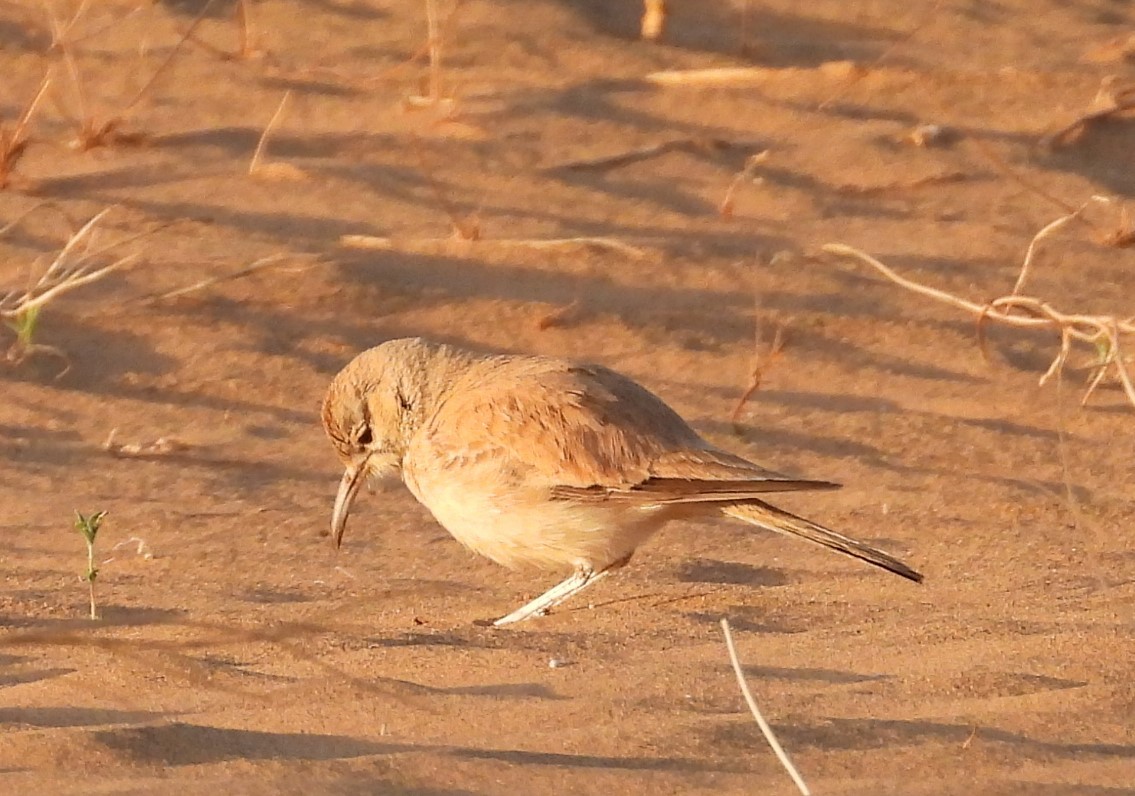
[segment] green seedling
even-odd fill
[[[74,526],[82,536],[86,544],[88,553],[87,570],[83,578],[88,581],[90,605],[90,620],[98,620],[95,593],[95,582],[98,572],[95,562],[95,542],[101,523],[107,512],[99,511],[89,516],[85,516],[76,510],[76,518]]]
[[[34,344],[34,337],[39,315],[42,308],[41,306],[32,306],[21,309],[12,319],[6,321],[6,325],[16,333],[17,339],[14,345],[20,350],[30,349]]]
[[[7,361],[13,364],[20,364],[34,356],[41,355],[53,356],[63,361],[64,369],[55,377],[58,378],[70,370],[71,365],[69,357],[60,348],[35,342],[36,333],[39,317],[44,305],[29,304],[9,313],[7,317],[3,318],[4,322],[16,335],[16,339],[8,348],[6,354]]]

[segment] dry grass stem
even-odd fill
[[[190,446],[184,442],[175,438],[163,436],[149,442],[120,443],[116,440],[118,428],[114,428],[110,432],[102,447],[107,452],[114,456],[125,458],[146,458],[159,457],[188,450]]]
[[[284,163],[262,163],[263,156],[269,137],[281,118],[292,93],[289,89],[284,95],[278,107],[265,128],[259,140],[250,163],[248,172],[250,176],[259,176],[280,179],[303,179],[307,175],[300,169],[290,164]]]
[[[436,5],[436,0],[426,0],[429,56],[429,100],[435,103],[441,99],[442,60],[442,49]]]
[[[108,250],[121,245],[124,241],[115,243],[95,249],[93,245],[93,229],[114,208],[106,208],[87,221],[68,241],[41,276],[26,291],[10,290],[0,295],[0,317],[10,318],[29,310],[38,309],[67,292],[103,278],[111,272],[135,261],[138,255],[128,255],[96,269],[93,262]]]
[[[51,41],[48,48],[48,52],[63,48],[67,36],[84,14],[90,4],[90,0],[81,0],[70,20],[64,24],[56,14],[51,5],[45,0],[41,0],[51,34]]]
[[[845,184],[836,186],[834,190],[838,193],[854,195],[867,195],[914,190],[930,186],[960,182],[970,179],[970,175],[962,171],[953,170],[908,180],[895,181],[876,185]]]
[[[51,84],[52,74],[48,68],[36,92],[11,127],[5,123],[0,123],[0,189],[8,186],[17,164],[24,154],[29,143],[27,132],[36,111]]]
[[[554,309],[541,315],[536,322],[536,328],[541,331],[551,328],[565,326],[578,316],[581,308],[581,303],[578,298],[568,304]]]
[[[260,39],[256,34],[252,20],[250,0],[238,0],[235,9],[235,17],[238,28],[238,45],[236,49],[231,51],[214,45],[205,40],[192,30],[185,34],[188,39],[203,49],[225,61],[240,61],[249,60],[263,56],[266,52],[260,45]]]
[[[641,21],[641,38],[650,41],[657,41],[663,34],[667,14],[664,0],[644,0],[644,11]]]
[[[1096,107],[1081,114],[1072,121],[1042,139],[1043,143],[1052,149],[1071,145],[1078,141],[1088,129],[1102,121],[1123,116],[1135,110],[1135,86],[1116,87],[1116,77],[1110,76],[1104,80],[1093,103]]]
[[[63,207],[56,202],[49,200],[44,200],[33,205],[4,226],[0,228],[0,236],[3,236],[20,225],[23,221],[34,213],[42,209],[51,209],[56,211],[65,221],[69,229],[73,228],[74,224],[71,217]]]
[[[649,256],[647,251],[616,239],[603,237],[591,237],[511,239],[415,238],[398,238],[361,235],[344,235],[340,237],[340,244],[349,248],[375,250],[392,250],[414,252],[460,252],[471,246],[479,248],[526,248],[538,250],[579,249],[596,249],[613,251],[635,259],[644,259]]]
[[[756,702],[749,689],[735,647],[728,620],[723,618],[720,622],[723,632],[731,664],[737,679],[739,687],[751,713],[765,738],[781,763],[803,796],[810,796],[811,793],[807,785],[776,738],[771,727],[764,718],[759,709]]]
[[[703,87],[708,86],[742,86],[763,84],[784,75],[784,70],[774,67],[718,67],[672,70],[665,70],[649,73],[645,77],[646,82],[666,87],[685,86]]]
[[[757,169],[769,159],[770,151],[766,149],[756,154],[752,155],[747,159],[743,168],[735,174],[718,209],[719,214],[726,219],[732,218],[734,211],[736,193],[742,185],[755,180]]]
[[[786,342],[785,338],[787,327],[787,323],[778,324],[774,332],[772,341],[766,349],[762,342],[762,332],[758,305],[755,319],[754,346],[752,365],[749,382],[739,399],[731,415],[731,421],[735,427],[739,424],[741,415],[746,404],[759,389],[761,385],[765,374],[782,352]]]
[[[159,294],[153,294],[140,299],[145,303],[151,303],[181,296],[207,288],[214,285],[243,278],[263,269],[280,263],[288,256],[283,254],[276,254],[261,258],[249,265],[234,272],[204,279],[189,285]]]
[[[550,173],[573,170],[588,171],[603,171],[660,156],[671,152],[682,151],[699,154],[730,150],[757,150],[763,148],[764,142],[748,141],[739,141],[717,138],[682,138],[636,148],[609,155],[570,161],[547,168],[545,171]]]
[[[73,148],[83,152],[103,146],[139,144],[147,138],[144,134],[124,132],[122,128],[129,115],[153,88],[161,76],[167,71],[182,48],[202,21],[215,0],[207,0],[195,19],[150,77],[124,106],[120,112],[101,121],[91,113],[86,101],[86,92],[76,61],[69,45],[61,44],[60,48],[72,80],[75,102],[78,110],[77,133],[71,144]]]
[[[1119,211],[1118,227],[1098,236],[1101,244],[1120,248],[1126,248],[1135,245],[1135,225],[1133,225],[1126,205],[1121,205]]]
[[[894,53],[906,45],[929,24],[939,17],[939,12],[944,0],[939,0],[922,14],[914,26],[905,32],[882,53],[865,66],[849,61],[829,61],[810,69],[792,67],[784,68],[755,66],[747,67],[728,67],[663,70],[647,74],[644,78],[647,82],[669,87],[678,86],[736,86],[759,85],[780,78],[811,72],[843,82],[837,92],[819,104],[818,110],[822,110],[841,96],[853,82],[877,69],[882,63],[892,57]]]
[[[259,41],[256,35],[251,15],[251,0],[239,0],[236,12],[240,35],[240,45],[234,56],[240,60],[247,60],[262,54],[263,50],[259,47]]]
[[[9,362],[18,364],[35,355],[49,355],[63,360],[66,366],[55,378],[63,376],[71,367],[69,358],[60,349],[33,341],[40,311],[51,302],[69,292],[103,278],[112,272],[136,261],[139,256],[132,254],[117,258],[104,265],[98,265],[107,253],[147,233],[141,233],[98,247],[94,241],[95,227],[113,208],[107,208],[94,216],[72,235],[62,249],[38,278],[32,280],[28,287],[0,292],[0,319],[16,333],[17,339],[7,350],[6,357]]]
[[[71,37],[70,33],[87,10],[90,5],[89,0],[83,0],[78,7],[70,20],[65,24],[58,18],[49,4],[44,0],[42,4],[47,17],[51,35],[51,42],[48,47],[48,52],[61,51],[65,48],[98,36],[114,27],[130,17],[140,12],[145,8],[147,4],[141,2],[120,17],[111,20],[98,27],[87,31],[79,36]]]
[[[1040,385],[1061,374],[1075,342],[1085,343],[1093,347],[1096,353],[1095,367],[1080,404],[1084,405],[1109,372],[1114,372],[1130,404],[1135,408],[1135,385],[1128,369],[1130,358],[1125,354],[1123,343],[1135,335],[1135,316],[1121,319],[1114,316],[1065,313],[1039,299],[1014,293],[980,304],[903,277],[881,262],[858,249],[842,244],[828,244],[822,247],[823,251],[867,264],[891,281],[908,290],[973,314],[977,319],[978,340],[984,354],[984,330],[986,322],[994,322],[1017,328],[1052,329],[1060,334],[1060,347],[1048,369],[1039,380]],[[1051,223],[1037,235],[1051,233]],[[1035,251],[1035,246],[1030,246],[1030,254]],[[1017,283],[1024,284],[1020,276]]]
[[[1020,294],[1030,274],[1032,263],[1036,253],[1039,242],[1054,233],[1070,221],[1080,218],[1085,210],[1093,203],[1111,203],[1108,198],[1100,196],[1094,196],[1079,207],[1047,224],[1030,241],[1018,278],[1010,295],[1015,296]]]
[[[976,724],[972,727],[971,731],[963,743],[961,748],[964,750],[968,749],[977,735],[978,727]]]
[[[444,42],[451,23],[462,0],[458,0],[450,13],[443,22],[438,15],[437,0],[425,0],[427,23],[427,42],[424,49],[429,54],[429,66],[425,93],[413,94],[405,97],[404,104],[406,108],[439,108],[445,111],[445,115],[450,115],[455,111],[456,103],[452,97],[446,95],[443,85],[443,66]]]

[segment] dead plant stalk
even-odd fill
[[[66,363],[65,368],[57,377],[64,375],[70,368],[70,360],[64,352],[52,346],[33,342],[36,325],[40,313],[48,304],[66,293],[103,278],[112,272],[136,261],[137,255],[126,255],[101,266],[96,265],[108,252],[142,235],[136,235],[101,246],[94,245],[93,234],[96,226],[114,208],[106,208],[93,217],[71,236],[61,250],[38,278],[33,280],[25,290],[13,289],[0,293],[0,319],[16,333],[17,338],[7,351],[7,361],[17,364],[36,354],[53,355]]]
[[[1123,343],[1135,335],[1135,316],[1122,319],[1112,315],[1094,315],[1062,312],[1043,300],[1020,294],[1037,248],[1037,242],[1080,214],[1085,205],[1045,226],[1032,240],[1013,291],[982,305],[942,290],[924,285],[904,277],[873,257],[851,246],[834,243],[823,246],[822,251],[866,263],[892,282],[908,290],[973,314],[977,319],[978,340],[984,354],[984,330],[986,322],[994,322],[1017,328],[1052,329],[1060,334],[1060,346],[1049,367],[1038,382],[1043,386],[1053,377],[1062,374],[1074,342],[1086,343],[1096,349],[1098,358],[1081,402],[1085,404],[1110,370],[1114,371],[1130,404],[1135,408],[1135,384],[1129,371]]]
[[[803,796],[810,796],[810,791],[807,785],[776,738],[771,727],[764,718],[759,709],[756,702],[749,689],[737,653],[727,618],[722,618],[720,622],[724,636],[731,664],[737,679],[739,687],[752,715],[773,751]]]
[[[122,128],[129,116],[153,88],[171,65],[183,46],[203,20],[215,0],[207,0],[189,27],[147,80],[118,113],[99,121],[87,106],[84,84],[79,69],[70,45],[60,40],[59,45],[71,78],[75,101],[78,110],[77,135],[70,145],[82,152],[115,144],[136,144],[146,140],[142,134],[124,132]]]
[[[14,125],[10,128],[5,124],[0,124],[0,189],[7,187],[17,164],[22,157],[29,143],[27,132],[35,112],[50,86],[52,76],[50,68],[46,73],[33,97],[24,108]]]
[[[270,135],[278,123],[291,96],[291,89],[285,92],[278,107],[265,128],[258,142],[249,166],[249,175],[255,175],[262,167],[261,161]]]

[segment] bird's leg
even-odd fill
[[[517,622],[536,616],[544,615],[548,610],[581,590],[600,577],[603,573],[596,573],[589,567],[579,566],[573,574],[563,581],[508,615],[493,621],[494,626],[500,626]]]
[[[552,608],[561,603],[611,572],[625,565],[631,559],[629,555],[597,571],[586,565],[579,565],[571,576],[515,611],[493,622],[493,626],[502,626],[545,614]]]

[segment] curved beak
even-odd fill
[[[340,547],[348,516],[353,502],[366,476],[367,470],[367,459],[348,465],[341,480],[334,505],[331,522],[331,534],[337,548]]]

